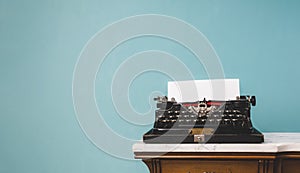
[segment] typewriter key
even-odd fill
[[[231,119],[224,119],[224,124],[229,125],[231,121],[229,120]]]
[[[191,121],[191,119],[186,119],[186,121],[185,119],[186,123],[190,123]]]
[[[236,114],[237,119],[238,118],[242,118],[242,115],[240,114]]]
[[[222,114],[221,117],[224,118],[228,116],[226,114]]]
[[[232,119],[232,124],[233,126],[237,126],[237,119]]]
[[[195,118],[197,116],[193,114],[189,116],[191,117],[189,118]]]
[[[165,116],[163,115],[157,115],[158,118],[163,118]]]
[[[214,123],[216,121],[213,119],[209,119],[209,121],[208,119],[209,123]]]
[[[179,123],[183,123],[185,121],[183,119],[179,119],[178,121]]]
[[[164,120],[161,120],[161,122],[165,123],[169,120],[166,119],[162,119]]]
[[[185,118],[189,118],[189,116],[190,115],[186,114],[182,116]]]
[[[213,114],[214,119],[215,118],[219,118],[219,115],[217,114]]]
[[[171,122],[174,123],[176,122],[176,119],[172,119]]]
[[[167,117],[171,119],[174,118],[176,117],[173,115],[170,115]]]
[[[179,115],[176,115],[177,118],[181,118],[183,116]]]

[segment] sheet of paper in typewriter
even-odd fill
[[[177,102],[188,102],[193,101],[202,100],[205,98],[207,100],[235,100],[237,96],[240,96],[240,94],[239,79],[214,79],[210,80],[199,80],[177,81],[172,81],[168,82],[168,97],[169,99],[173,97],[175,98]]]

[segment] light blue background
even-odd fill
[[[203,33],[210,41],[221,59],[226,77],[231,78],[241,78],[241,94],[252,94],[258,97],[258,105],[253,108],[252,117],[255,126],[263,132],[273,131],[300,132],[298,109],[299,105],[300,87],[299,77],[300,73],[300,49],[299,45],[300,35],[300,1],[259,0],[243,1],[226,0],[186,1],[167,0],[145,1],[136,0],[124,1],[85,1],[81,0],[51,1],[20,1],[0,0],[0,71],[1,77],[0,96],[0,172],[8,172],[12,173],[55,172],[91,173],[102,172],[112,173],[121,171],[126,173],[139,172],[147,172],[146,166],[140,161],[127,161],[110,156],[97,148],[87,139],[77,122],[72,102],[72,79],[73,71],[81,50],[88,40],[98,31],[112,22],[134,15],[149,13],[162,14],[176,17],[190,23]],[[164,39],[147,37],[127,42],[109,56],[98,76],[109,80],[118,65],[128,56],[139,51],[151,49],[161,49],[177,56],[188,66],[197,79],[203,79],[207,77],[202,67],[191,54],[176,44]],[[151,126],[138,126],[127,123],[119,118],[113,107],[109,95],[109,84],[101,84],[97,79],[96,88],[97,98],[107,122],[116,131],[122,135],[130,138],[139,139]],[[130,99],[136,110],[143,112],[149,109],[148,100],[149,93],[153,90],[159,90],[166,93],[166,85],[169,78],[158,73],[150,72],[136,78],[130,89]]]

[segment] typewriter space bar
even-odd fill
[[[191,129],[179,129],[181,128],[177,129],[168,129],[156,128],[151,129],[154,130],[152,131],[160,134],[168,133],[171,134],[189,134],[191,133]]]

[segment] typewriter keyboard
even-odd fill
[[[211,111],[207,113],[200,114],[191,110],[156,110],[155,115],[156,113],[155,126],[157,128],[178,128],[193,127],[216,126],[222,127],[241,128],[247,128],[250,122],[248,118],[245,114],[243,114],[238,110],[227,110]]]

